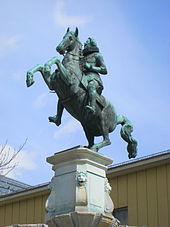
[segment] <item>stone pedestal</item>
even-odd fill
[[[47,200],[46,205],[46,209],[47,213],[45,219],[46,223],[50,226],[65,227],[69,226],[72,227],[81,227],[85,226],[92,227],[101,227],[110,226],[114,219],[112,212],[114,208],[112,201],[109,195],[111,188],[106,177],[107,165],[111,164],[112,160],[100,154],[83,147],[72,149],[65,151],[57,153],[52,156],[47,158],[47,162],[53,165],[52,169],[55,171],[55,174],[51,181],[49,185],[51,192]]]

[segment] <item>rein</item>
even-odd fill
[[[81,49],[79,46],[79,50],[76,51],[80,51],[76,54],[72,53],[72,51],[68,51],[67,49],[67,51],[64,55],[63,53],[64,58],[66,58],[70,55],[74,57],[71,59],[71,60],[79,62],[79,65],[81,74],[81,78],[79,78],[79,77],[74,70],[70,69],[69,69],[71,74],[74,74],[78,80],[80,84],[81,83],[82,84],[84,89],[87,90],[87,89],[82,82],[83,74],[82,70],[81,69],[81,59],[85,58],[83,57],[85,56],[81,56]],[[64,103],[71,101],[69,100],[76,94],[71,95],[71,97],[68,97],[62,100],[60,100]],[[81,44],[77,39],[76,41],[81,45]]]
[[[65,57],[67,55],[71,55],[75,57],[78,57],[78,59],[73,58],[73,60],[79,61],[79,60],[83,58],[84,57],[76,54],[70,53],[72,52],[67,52],[67,54],[63,56]]]

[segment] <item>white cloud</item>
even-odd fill
[[[68,15],[66,11],[65,10],[65,1],[63,0],[59,0],[57,3],[56,10],[55,8],[54,15],[54,19],[56,24],[60,26],[66,28],[64,27],[71,26],[77,26],[85,24],[91,21],[91,17],[81,16],[74,16]]]
[[[8,52],[9,51],[17,47],[17,45],[20,39],[20,36],[18,35],[14,35],[10,37],[6,38],[7,37],[2,37],[2,36],[1,34],[0,41],[0,56],[2,56]]]
[[[61,128],[57,130],[54,134],[54,137],[55,139],[60,137],[64,135],[66,136],[67,135],[71,133],[74,133],[80,130],[82,130],[82,128],[79,122],[75,120],[70,120],[68,123]]]
[[[18,178],[16,177],[22,175],[24,170],[31,170],[36,168],[37,166],[35,162],[35,154],[36,153],[32,152],[21,150],[16,157],[12,160],[8,166],[12,166],[16,165],[16,167],[10,172],[9,172],[7,176],[13,178]],[[8,161],[9,160],[11,156],[15,153],[16,153],[16,149],[7,144],[5,147],[5,148],[1,154],[0,155],[1,160],[3,155],[3,158],[5,153],[8,157]],[[9,170],[4,170],[4,173],[8,171]],[[2,146],[1,145],[0,148],[0,152],[2,148]],[[1,167],[0,170],[1,172]],[[3,173],[2,171],[1,173]]]
[[[35,100],[33,104],[34,106],[34,107],[38,108],[42,108],[46,106],[48,99],[49,98],[48,93],[42,93],[42,94],[38,96]]]

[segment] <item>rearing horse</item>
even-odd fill
[[[83,73],[81,69],[82,45],[78,38],[78,29],[74,32],[69,30],[68,28],[66,33],[61,42],[56,49],[59,53],[65,55],[62,62],[55,57],[50,60],[44,65],[37,65],[27,72],[27,78],[26,82],[28,87],[34,83],[33,74],[38,71],[42,74],[44,80],[50,90],[54,90],[58,97],[63,107],[75,118],[80,122],[83,128],[88,141],[88,148],[94,151],[97,151],[101,148],[110,144],[109,133],[113,131],[119,123],[122,125],[121,130],[121,136],[128,144],[127,149],[129,154],[128,157],[132,158],[136,157],[137,153],[137,142],[131,134],[133,130],[133,127],[131,123],[127,118],[122,115],[117,115],[114,108],[109,101],[102,96],[97,98],[102,98],[104,105],[102,106],[100,102],[96,100],[95,109],[96,109],[95,114],[88,111],[85,107],[87,104],[88,97],[86,76]],[[102,142],[94,144],[94,136],[103,136]],[[51,66],[56,64],[58,69],[51,73]]]

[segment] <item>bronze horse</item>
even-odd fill
[[[136,157],[137,153],[137,142],[131,134],[133,130],[133,127],[131,123],[125,116],[121,115],[117,115],[114,108],[109,101],[102,96],[98,96],[96,103],[96,110],[95,114],[88,111],[85,107],[87,105],[87,101],[88,97],[86,83],[86,77],[83,73],[81,67],[82,49],[82,45],[78,38],[78,30],[77,27],[75,32],[71,31],[68,29],[63,39],[56,49],[59,53],[64,55],[62,63],[56,56],[50,60],[44,65],[37,65],[27,72],[27,78],[26,82],[28,87],[34,83],[33,74],[38,71],[42,74],[43,78],[49,89],[55,91],[63,107],[75,118],[80,122],[83,128],[88,141],[88,148],[92,150],[97,152],[101,148],[111,144],[109,137],[109,133],[113,131],[119,123],[122,125],[121,130],[121,137],[128,143],[127,148],[129,154],[128,157],[132,158]],[[94,136],[103,136],[103,141],[99,143],[94,143]],[[59,68],[52,73],[51,70],[51,66],[55,64]]]

